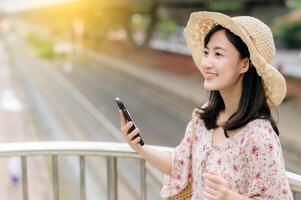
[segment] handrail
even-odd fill
[[[0,148],[0,156],[14,156],[31,155],[29,156],[38,155],[78,155],[82,153],[90,156],[94,155],[107,156],[130,157],[135,158],[141,158],[141,156],[135,152],[129,147],[127,143],[109,142],[103,142],[81,141],[62,141],[46,142],[40,141],[42,142],[28,142],[6,143],[1,143]],[[174,148],[160,146],[156,146],[148,145],[158,149],[165,151],[172,151]]]
[[[6,143],[1,143],[0,148],[0,156],[21,156],[25,155],[29,156],[40,155],[86,155],[91,156],[95,155],[104,156],[130,157],[135,158],[141,158],[141,156],[130,149],[130,147],[125,143],[98,142],[92,142],[88,141],[82,142],[58,141],[60,142],[28,142]]]
[[[80,195],[81,199],[85,199],[85,177],[84,173],[85,167],[85,156],[103,156],[107,157],[108,174],[110,174],[110,178],[108,180],[108,195],[109,199],[117,199],[116,170],[116,157],[123,157],[141,159],[141,199],[146,199],[146,178],[145,161],[140,155],[135,152],[125,143],[99,142],[94,142],[86,141],[82,142],[74,141],[56,141],[54,142],[29,142],[7,143],[1,143],[0,148],[0,157],[20,156],[22,160],[23,188],[23,198],[28,200],[27,183],[27,164],[26,160],[27,156],[48,155],[52,156],[53,176],[53,181],[54,195],[55,199],[58,199],[58,182],[57,178],[58,174],[57,170],[57,157],[67,155],[75,155],[79,156],[80,160],[79,164],[80,166],[81,193]],[[291,172],[287,172],[287,174],[291,188],[294,194],[297,192],[301,192],[301,175],[295,174]],[[154,148],[169,152],[173,150],[173,148],[158,146],[152,146]],[[114,187],[110,187],[111,183]]]

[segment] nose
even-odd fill
[[[204,69],[208,69],[212,67],[213,66],[213,62],[212,61],[211,56],[207,55],[209,56],[203,56],[201,63],[202,68]]]

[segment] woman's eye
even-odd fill
[[[221,56],[223,55],[219,53],[215,53],[216,56]]]
[[[204,51],[204,55],[207,56],[208,55],[208,51]]]

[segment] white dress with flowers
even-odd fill
[[[230,186],[230,189],[250,198],[264,200],[289,200],[293,199],[286,174],[282,151],[279,139],[268,120],[262,119],[256,119],[250,122],[240,131],[232,137],[226,139],[222,145],[212,145],[212,130],[207,130],[202,119],[195,119],[195,137],[192,148],[192,155],[191,157],[192,134],[192,122],[187,125],[185,136],[181,142],[172,153],[172,168],[170,176],[165,175],[163,187],[161,191],[161,197],[166,198],[177,193],[187,186],[191,158],[192,156],[193,195],[192,199],[204,199],[204,191],[205,185],[201,174],[211,171],[224,178]]]

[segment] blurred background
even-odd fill
[[[283,73],[287,81],[288,92],[283,104],[273,111],[273,118],[277,121],[287,170],[301,175],[301,143],[300,139],[301,119],[301,0],[296,0],[116,0],[0,0],[0,142],[33,141],[60,141],[79,140],[124,142],[120,134],[118,110],[113,99],[118,96],[123,100],[137,126],[141,129],[141,135],[146,144],[174,147],[183,139],[186,126],[190,119],[193,108],[204,104],[209,94],[203,87],[203,78],[194,64],[183,37],[183,32],[191,12],[206,10],[222,12],[231,16],[250,15],[260,19],[270,26],[273,32],[277,50],[273,65]],[[102,159],[90,160],[87,169],[88,199],[98,199],[105,198],[104,189],[104,163]],[[61,199],[79,199],[76,193],[78,182],[71,179],[78,169],[74,167],[72,158],[61,160]],[[32,170],[41,178],[32,178],[32,182],[36,187],[36,191],[32,193],[32,199],[51,199],[48,183],[47,161],[39,159],[32,162]],[[125,186],[120,187],[119,195],[131,199],[138,199],[137,176],[132,172],[139,169],[134,165],[125,161],[118,180]],[[148,174],[148,199],[159,199],[160,186],[162,177],[155,171]],[[7,184],[10,179],[2,179],[0,183],[2,194],[7,193],[7,199],[20,199],[20,187]],[[14,170],[1,161],[2,175]],[[46,165],[46,170],[36,166]]]

